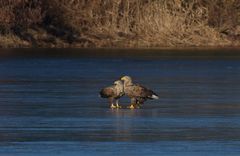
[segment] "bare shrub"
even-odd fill
[[[13,12],[14,8],[14,4],[13,6],[14,0],[0,0],[0,33],[5,34],[9,32],[10,32],[11,27],[14,25],[15,20],[15,16]]]
[[[93,45],[97,47],[154,47],[164,46],[167,47],[192,46],[215,46],[236,45],[234,40],[238,40],[238,31],[234,31],[240,26],[240,0],[0,0],[0,33],[3,34],[14,30],[14,32],[28,29],[37,26],[44,28],[46,32],[63,40],[70,44],[77,41],[84,42],[78,45]],[[77,37],[73,36],[78,33]],[[61,33],[52,32],[57,31]]]
[[[228,44],[225,40],[221,39],[220,34],[216,31],[207,25],[207,8],[203,7],[195,7],[196,4],[194,2],[186,4],[183,3],[184,7],[178,11],[176,11],[173,13],[167,9],[167,5],[164,0],[162,1],[158,1],[151,3],[147,6],[145,6],[141,16],[139,27],[139,35],[142,36],[141,39],[146,45],[148,42],[148,46],[168,46],[172,47],[181,46],[213,46],[213,45],[217,46],[223,44]],[[179,8],[176,5],[175,8]]]
[[[208,2],[209,15],[208,20],[208,24],[213,27],[217,29],[221,32],[223,32],[227,30],[235,27],[240,24],[240,13],[239,15],[240,9],[240,1],[238,0],[212,0]]]
[[[44,13],[42,9],[42,1],[40,0],[20,0],[18,4],[14,8],[14,12],[13,10],[15,17],[15,27],[20,27],[24,29],[28,28],[34,25],[41,24],[44,17]]]
[[[43,12],[41,4],[42,4],[41,0],[0,0],[0,27],[2,32],[9,31],[12,29],[26,29],[34,25],[39,24],[42,22],[43,16]]]

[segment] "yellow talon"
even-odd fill
[[[132,104],[128,107],[131,109],[135,109],[134,105]]]
[[[116,107],[117,108],[123,108],[121,106],[117,104]]]
[[[118,108],[116,106],[112,104],[110,108],[113,109]]]

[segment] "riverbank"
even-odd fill
[[[173,58],[174,59],[223,59],[240,60],[240,48],[227,47],[229,48],[223,47],[208,48],[204,47],[189,47],[187,48],[178,48],[174,49],[170,48],[9,48],[0,50],[0,59],[9,58],[97,58],[95,59],[105,58],[120,59],[118,58],[131,59],[149,59],[153,60]]]
[[[134,38],[128,36],[128,34],[124,37],[117,36],[115,37],[110,36],[101,38],[100,36],[108,36],[105,34],[99,34],[99,36],[91,36],[91,35],[83,37],[79,36],[73,37],[73,39],[67,38],[69,37],[64,38],[52,35],[52,34],[41,28],[37,28],[38,30],[29,29],[20,36],[13,33],[0,36],[0,48],[153,48],[168,49],[183,48],[181,49],[190,48],[213,48],[213,49],[217,47],[226,48],[230,47],[235,48],[240,48],[240,39],[236,38],[237,39],[227,36],[221,37],[213,42],[211,38],[206,38],[203,40],[196,43],[191,42],[187,43],[180,43],[176,41],[166,42],[173,38],[165,38],[165,40],[161,40],[161,37],[155,40],[147,41],[143,38],[138,37]]]
[[[162,0],[158,1],[150,0],[149,1],[127,0],[101,1],[103,0],[83,1],[68,1],[62,0],[58,1],[54,0],[45,1],[41,0],[18,0],[17,2],[13,0],[0,0],[1,7],[0,14],[0,48],[36,47],[47,48],[141,48],[160,48],[164,47],[173,48],[200,47],[240,47],[240,13],[238,0],[221,0],[217,2],[213,0],[206,2],[204,0],[190,1],[172,0],[168,1]]]

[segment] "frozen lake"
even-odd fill
[[[0,59],[0,155],[7,156],[64,155],[79,156],[106,155],[143,156],[147,155],[196,156],[226,156],[240,156],[240,59],[220,57],[202,58],[156,57],[152,55],[128,57],[126,52],[124,55],[119,54],[109,57],[102,54],[64,57],[5,57]],[[123,75],[131,75],[134,81],[150,88],[160,95],[160,99],[155,101],[147,101],[142,108],[133,110],[126,109],[110,109],[107,100],[97,97],[100,89],[111,84]],[[119,101],[125,107],[131,102],[125,97]]]

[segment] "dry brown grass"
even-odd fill
[[[189,3],[187,7],[182,8],[174,3],[172,8],[177,8],[173,10],[167,9],[167,5],[163,5],[158,1],[150,4],[144,8],[143,13],[140,18],[139,23],[138,32],[141,39],[146,45],[150,46],[165,46],[169,47],[188,46],[214,46],[227,45],[231,44],[229,41],[221,37],[220,33],[215,30],[208,25],[208,19],[206,15],[208,11],[204,6],[200,7],[194,8],[194,3]]]
[[[15,35],[9,34],[5,34],[7,35],[2,36],[4,35],[0,36],[0,48],[11,48],[24,47],[28,47],[32,45],[28,42],[21,39]]]
[[[32,29],[37,26],[42,27],[52,36],[56,36],[62,42],[67,42],[66,45],[78,47],[178,47],[201,46],[240,46],[240,32],[238,31],[240,23],[240,0],[50,0],[46,1],[40,0],[0,0],[0,33],[3,34],[14,32],[20,33],[20,37],[22,38],[21,34],[28,29]],[[46,45],[46,43],[38,45]]]

